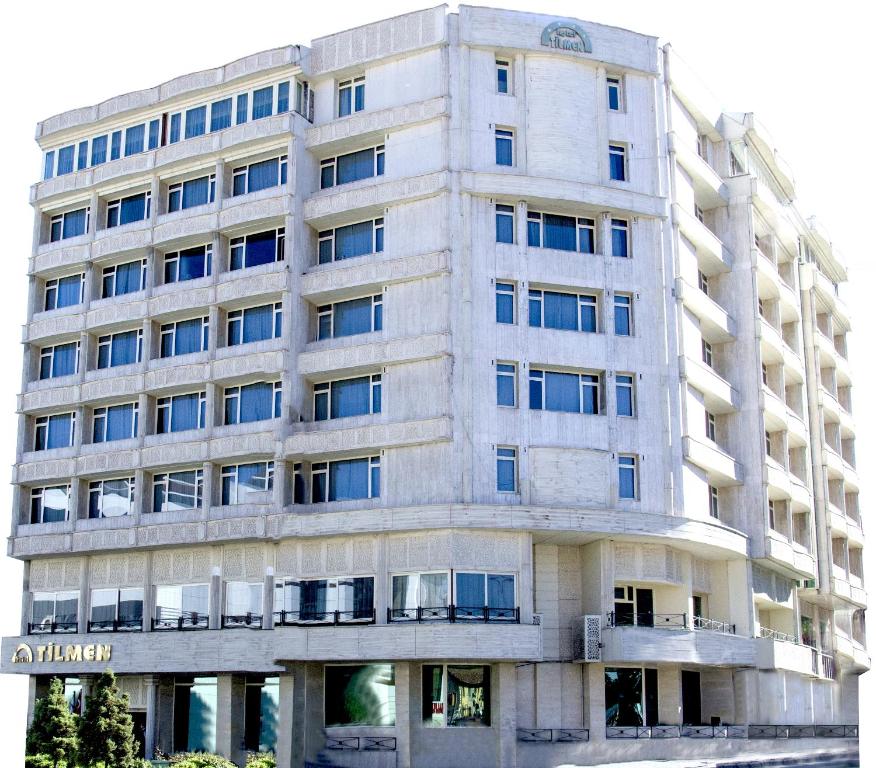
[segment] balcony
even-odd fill
[[[703,393],[705,406],[711,412],[717,414],[723,414],[732,412],[738,409],[739,399],[738,391],[712,368],[699,360],[685,356],[679,356],[680,376],[687,380],[689,384]]]
[[[836,680],[836,663],[832,654],[823,652],[816,648],[798,643],[795,637],[761,626],[760,635],[756,640],[757,648],[757,668],[762,669],[788,670],[803,675]]]
[[[691,285],[681,278],[677,278],[675,287],[676,297],[681,299],[686,307],[699,318],[701,335],[711,343],[724,343],[734,340],[736,335],[736,323],[724,309],[701,290]]]
[[[373,608],[350,611],[284,611],[274,612],[274,626],[304,626],[331,625],[335,626],[372,624],[376,623],[376,612]]]
[[[675,152],[677,161],[685,170],[690,175],[697,199],[707,208],[713,208],[727,204],[727,191],[720,177],[708,163],[673,130],[668,135],[668,147],[670,152]]]
[[[175,630],[179,631],[192,630],[205,630],[209,628],[209,615],[195,611],[189,612],[160,607],[156,610],[157,615],[151,620],[151,628],[156,631]]]
[[[719,238],[694,216],[685,210],[677,203],[672,203],[673,220],[678,224],[680,230],[695,246],[698,258],[708,273],[721,272],[728,272],[732,267],[732,257]]]
[[[75,634],[78,630],[78,622],[50,622],[44,621],[37,623],[28,623],[27,630],[29,635],[54,634]]]
[[[230,628],[237,628],[262,629],[262,615],[249,613],[234,615],[223,614],[221,617],[221,626],[223,629]]]
[[[497,608],[456,606],[451,604],[447,606],[433,607],[423,607],[395,609],[387,608],[387,623],[402,622],[433,622],[470,623],[474,622],[487,623],[520,623],[520,608]]]
[[[716,445],[706,443],[688,435],[683,437],[683,452],[685,459],[696,465],[707,472],[709,476],[710,483],[717,486],[723,486],[741,484],[743,477],[742,465],[731,456],[723,451]]]
[[[87,623],[87,632],[123,632],[142,631],[143,627],[143,621],[142,617],[130,619],[120,619],[89,621]]]

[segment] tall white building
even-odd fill
[[[30,675],[30,707],[54,675],[63,677],[72,707],[82,711],[97,672],[110,665],[128,694],[144,752],[207,749],[243,763],[246,750],[274,749],[283,768],[324,760],[351,768],[529,766],[855,746],[859,674],[866,670],[861,529],[846,341],[850,317],[838,291],[846,269],[824,232],[796,209],[793,177],[753,114],[725,114],[657,38],[588,22],[465,6],[452,14],[440,6],[247,58],[47,119],[36,127],[45,167],[30,196],[35,209],[10,555],[25,562],[21,635],[2,639],[2,670]]]

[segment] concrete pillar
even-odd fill
[[[305,666],[302,662],[288,665],[289,673],[280,676],[280,702],[278,722],[277,768],[302,768],[304,763],[306,725]]]
[[[396,768],[411,768],[411,727],[412,717],[418,713],[420,704],[419,686],[414,685],[415,677],[419,673],[420,666],[409,662],[395,663],[396,717]]]
[[[498,744],[497,746],[498,762],[499,768],[517,768],[517,743],[516,734],[517,724],[516,701],[516,671],[514,663],[502,663],[493,666],[493,673],[498,684],[498,697],[494,694],[493,698],[495,707],[493,716],[497,727]]]
[[[681,691],[680,668],[659,666],[657,670],[658,686],[658,724],[681,724],[682,717],[681,706]]]
[[[215,749],[217,753],[235,762],[242,762],[241,755],[241,744],[243,732],[243,677],[235,675],[222,674],[217,676],[216,729]]]
[[[156,675],[144,675],[143,682],[145,688],[146,710],[145,741],[145,755],[146,759],[153,759],[156,745],[156,734],[158,691],[159,677]]]
[[[36,701],[48,694],[49,678],[30,675],[28,679],[27,725],[30,726],[33,720],[34,708]]]
[[[84,716],[88,706],[88,701],[91,696],[97,675],[79,675],[79,678],[81,686],[81,708],[80,715]]]
[[[589,728],[589,742],[605,742],[605,690],[604,677],[605,667],[601,664],[591,664],[584,664],[585,710],[585,727]]]
[[[209,629],[221,629],[221,617],[223,602],[223,588],[220,568],[215,566],[211,575],[209,601]]]
[[[165,753],[172,753],[177,746],[182,748],[186,745],[174,745],[174,721],[173,717],[174,695],[174,676],[166,676],[161,679],[157,687],[157,701],[155,725],[155,747]]]
[[[274,608],[274,589],[275,581],[274,570],[272,566],[268,566],[266,570],[266,574],[264,578],[262,610],[262,629],[268,630],[274,628],[274,618],[273,614]]]

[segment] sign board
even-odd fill
[[[579,25],[572,22],[558,21],[550,24],[544,28],[541,37],[541,45],[558,50],[580,53],[592,53],[592,46],[589,36]]]

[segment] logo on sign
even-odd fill
[[[579,25],[569,22],[560,22],[551,23],[543,31],[541,37],[541,45],[559,50],[581,53],[592,53],[592,47],[589,37]]]

